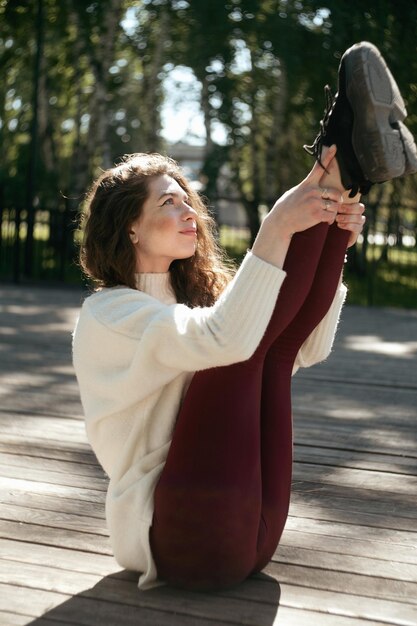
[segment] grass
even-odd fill
[[[347,268],[345,274],[345,281],[349,288],[349,303],[354,304],[395,307],[417,309],[417,270],[416,265],[404,263],[388,263],[384,261],[370,266],[366,276],[360,277]]]
[[[382,261],[382,246],[373,245],[368,247],[367,262],[367,270],[365,275],[360,276],[347,264],[344,271],[344,280],[349,288],[348,302],[351,304],[394,307],[417,309],[417,250],[412,248],[390,248],[388,261]],[[237,230],[226,227],[222,227],[220,231],[220,244],[225,247],[228,254],[239,263],[243,257],[249,245],[249,233],[244,229]]]

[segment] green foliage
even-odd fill
[[[349,289],[349,304],[398,307],[416,309],[417,282],[416,270],[417,262],[417,252],[409,249],[392,250],[389,261],[384,259],[384,251],[379,248],[375,248],[370,256],[366,275],[358,275],[348,265],[345,272],[345,280]]]

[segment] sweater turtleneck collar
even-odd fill
[[[172,304],[176,303],[176,297],[172,287],[170,273],[166,272],[167,273],[136,273],[135,276],[137,289],[144,292],[166,304]]]

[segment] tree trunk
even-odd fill
[[[89,139],[94,138],[94,144],[99,154],[102,167],[106,169],[111,167],[113,163],[109,132],[110,121],[109,116],[109,101],[110,97],[108,81],[109,77],[109,70],[114,61],[117,33],[120,27],[120,21],[122,13],[123,0],[110,0],[110,6],[107,8],[100,33],[100,38],[97,44],[92,45],[89,39],[90,32],[84,33],[87,40],[86,51],[89,58],[95,81],[93,100],[91,104],[90,135]]]
[[[160,76],[164,63],[164,53],[169,35],[169,16],[167,11],[163,9],[159,17],[158,21],[152,34],[153,40],[152,45],[151,62],[144,68],[143,89],[143,93],[144,105],[143,110],[147,112],[147,117],[144,124],[145,149],[152,152],[159,150],[160,146],[160,142],[159,133],[161,124],[159,111],[160,99],[161,80]]]
[[[25,244],[24,269],[24,274],[29,277],[32,276],[33,260],[33,254],[35,210],[34,206],[35,188],[35,178],[38,154],[38,120],[39,98],[39,91],[41,67],[41,62],[43,51],[44,29],[43,0],[37,0],[36,33],[36,45],[33,80],[32,114],[31,131],[31,138],[29,158],[27,178],[26,184],[27,184],[26,206],[27,214],[27,232]]]

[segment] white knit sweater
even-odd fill
[[[264,333],[286,274],[280,269],[263,261],[249,252],[235,276],[215,305],[207,308],[192,308],[176,303],[168,274],[138,274],[138,291],[121,286],[97,292],[85,299],[73,337],[73,358],[86,420],[87,435],[99,461],[110,479],[106,502],[106,515],[113,551],[119,564],[128,569],[140,572],[139,587],[145,589],[158,584],[155,565],[149,543],[149,530],[152,522],[154,489],[166,459],[176,419],[184,394],[195,371],[246,360],[253,354]],[[330,310],[299,351],[295,368],[309,366],[328,357],[347,288],[340,285]]]

